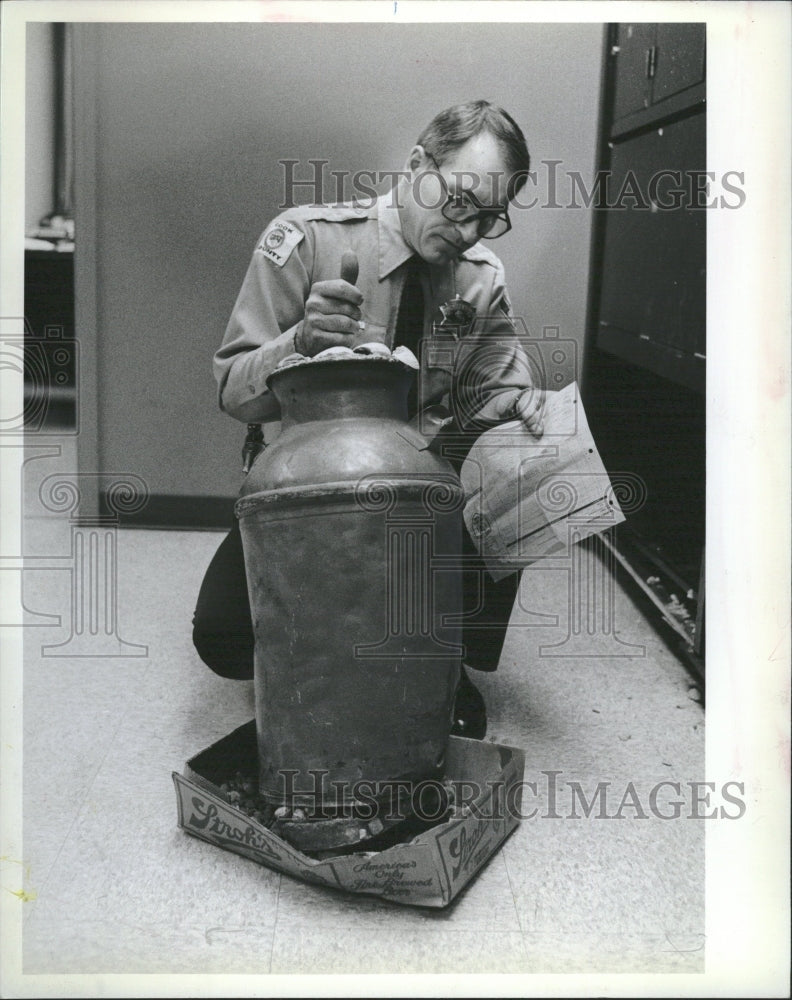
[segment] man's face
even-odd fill
[[[508,206],[506,193],[509,174],[500,144],[489,133],[483,132],[469,140],[450,155],[438,169],[430,156],[419,146],[414,147],[407,164],[411,179],[405,187],[400,212],[404,239],[420,257],[430,263],[443,263],[457,258],[480,239],[479,224],[475,219],[464,223],[450,221],[442,213],[448,194],[469,194],[482,209],[504,211]]]

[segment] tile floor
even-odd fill
[[[32,900],[26,904],[22,949],[25,973],[175,973],[536,972],[623,973],[703,972],[704,965],[704,823],[658,818],[646,804],[657,782],[702,780],[704,767],[703,709],[690,695],[690,677],[619,585],[613,589],[613,634],[592,634],[582,646],[567,645],[569,568],[561,562],[526,571],[500,667],[494,675],[476,675],[489,707],[489,737],[526,750],[526,780],[536,781],[538,815],[524,821],[468,888],[445,911],[422,910],[307,885],[190,837],[178,829],[171,771],[253,715],[252,684],[219,679],[203,666],[190,644],[191,616],[200,581],[222,533],[120,529],[116,534],[118,578],[117,635],[141,648],[103,648],[99,658],[56,655],[70,634],[71,540],[68,515],[47,512],[38,498],[38,484],[60,461],[52,457],[28,463],[25,475],[24,549],[43,558],[24,578],[24,601],[32,616],[24,638],[24,857]],[[607,817],[571,818],[574,781],[590,800],[599,782],[609,782]],[[549,818],[546,770],[557,774],[557,818]],[[630,783],[646,816],[629,803],[614,817]],[[61,615],[61,625],[46,623],[35,614]],[[68,469],[68,448],[59,458]]]

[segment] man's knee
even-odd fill
[[[254,670],[254,640],[252,634],[244,632],[237,632],[213,628],[211,624],[193,620],[193,643],[200,658],[213,672],[225,678],[231,679],[248,680],[253,678]]]

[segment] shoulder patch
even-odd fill
[[[263,235],[256,249],[276,265],[282,268],[288,260],[293,250],[304,238],[304,234],[294,226],[282,219],[277,219],[271,223]]]

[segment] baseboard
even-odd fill
[[[203,496],[152,494],[142,509],[132,513],[121,513],[118,517],[119,526],[127,528],[147,528],[185,530],[229,530],[233,523],[235,497],[207,497]],[[105,492],[100,495],[100,512],[106,515],[116,511],[108,505]]]
[[[705,682],[704,617],[704,596],[703,587],[698,591],[689,588],[673,573],[662,559],[657,558],[628,531],[626,526],[619,526],[616,540],[602,535],[602,543],[615,557],[616,563],[614,567],[617,577],[669,648],[678,656],[703,687]],[[593,543],[590,537],[582,545]]]

